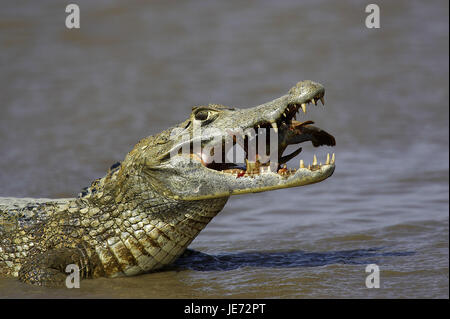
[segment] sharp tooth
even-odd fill
[[[306,114],[306,103],[302,103],[301,106],[302,109],[305,114]]]
[[[313,97],[311,100],[314,105],[317,105],[317,103],[315,99]]]
[[[287,117],[285,111],[283,114],[284,117]]]
[[[259,123],[257,126],[258,130],[260,127]]]
[[[271,125],[275,132],[276,133],[278,133],[278,128],[276,122],[272,122]]]
[[[314,155],[313,160],[313,165],[317,165],[317,160],[316,155]]]
[[[309,171],[311,167],[311,166],[309,163],[308,168]]]
[[[324,105],[325,101],[324,103],[324,97],[322,96],[321,98],[320,96],[320,100],[323,105]]]
[[[335,153],[333,153],[332,156],[331,163],[334,164],[335,162]]]
[[[298,167],[302,168],[305,168],[304,161],[302,160],[300,160],[300,166]]]
[[[326,165],[329,165],[330,163],[330,155],[331,154],[327,153]]]

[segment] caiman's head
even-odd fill
[[[124,163],[130,163],[143,174],[140,174],[152,187],[165,196],[182,200],[194,200],[224,197],[236,194],[252,193],[317,183],[332,175],[335,167],[334,156],[324,159],[324,164],[318,163],[315,157],[312,164],[306,166],[301,159],[297,168],[287,168],[285,163],[293,158],[301,152],[301,148],[288,155],[283,154],[288,145],[311,141],[314,146],[326,145],[335,146],[335,137],[312,125],[312,121],[297,122],[296,117],[300,110],[305,113],[310,104],[317,105],[318,101],[324,102],[324,89],[322,85],[311,81],[301,81],[285,95],[262,105],[246,109],[238,109],[213,104],[193,108],[190,118],[176,127],[140,141],[128,155]]]

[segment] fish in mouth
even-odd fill
[[[279,121],[260,125],[255,129],[256,135],[249,134],[245,134],[243,138],[237,138],[236,135],[231,135],[233,139],[233,146],[238,144],[244,152],[245,163],[238,164],[232,163],[227,164],[214,162],[207,164],[203,162],[206,167],[213,169],[220,170],[225,173],[233,174],[239,177],[247,176],[252,177],[258,174],[273,170],[283,176],[287,176],[296,172],[296,168],[287,168],[286,163],[302,152],[302,146],[288,155],[282,156],[288,146],[310,141],[314,147],[325,146],[335,146],[336,142],[333,136],[320,128],[313,126],[314,122],[309,120],[304,122],[300,122],[295,119],[299,108],[294,105],[285,112]],[[270,162],[270,157],[267,153],[270,149],[270,135],[267,130],[274,129],[277,136],[278,148],[278,159],[275,163]],[[260,138],[265,139],[265,147],[262,148],[265,154],[260,155],[257,148]],[[320,167],[321,163],[319,165],[315,154],[312,164],[308,165],[308,169],[314,170]],[[335,156],[333,152],[333,155],[328,154],[324,164],[335,163]],[[249,148],[254,147],[254,156],[249,156]],[[300,160],[299,164],[299,168],[305,168],[304,160]],[[306,102],[301,108],[306,114]],[[319,98],[324,105],[324,97]]]

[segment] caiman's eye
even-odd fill
[[[204,110],[200,110],[202,111],[198,111],[195,115],[195,119],[201,121],[207,120],[210,114],[210,111]]]

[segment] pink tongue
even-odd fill
[[[197,152],[193,155],[196,156],[198,160],[201,160],[202,164],[205,165],[212,163],[213,159],[214,158],[206,153],[201,152]]]

